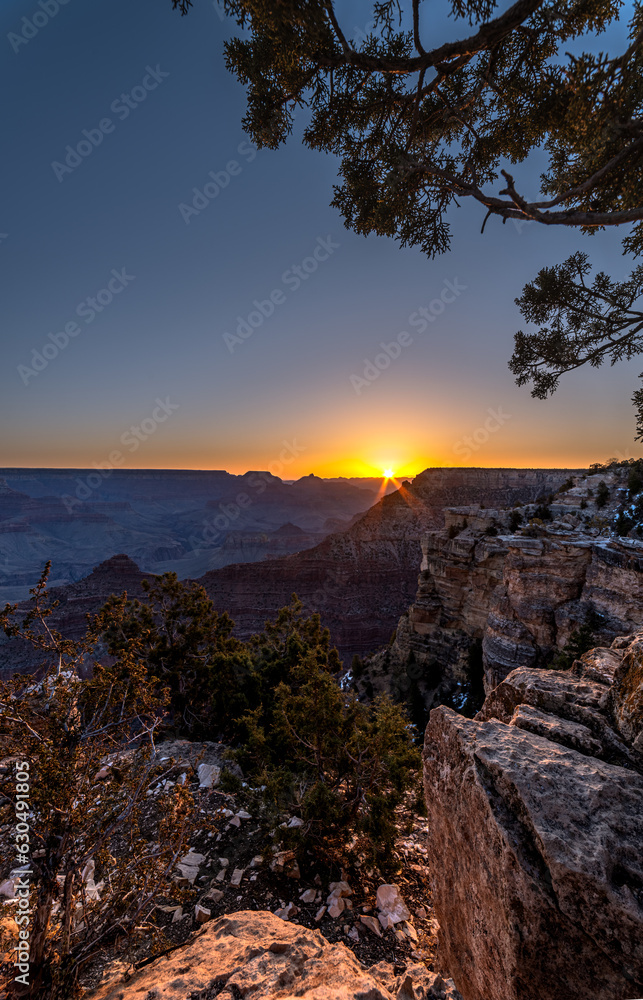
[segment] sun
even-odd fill
[[[383,476],[387,479],[392,479],[394,475],[394,471],[391,469],[384,469],[383,472]]]

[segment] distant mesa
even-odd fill
[[[117,554],[102,562],[94,568],[85,581],[95,583],[116,577],[120,585],[126,583],[128,579],[135,579],[137,583],[143,574],[141,570],[134,560],[125,554]]]
[[[302,536],[307,533],[300,527],[288,521],[273,532],[273,536]]]

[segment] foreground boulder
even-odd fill
[[[434,907],[441,926],[440,958],[466,1000],[624,1000],[643,996],[643,778],[640,774],[643,634],[615,641],[611,650],[592,650],[566,672],[517,668],[488,697],[476,720],[465,719],[444,706],[432,711],[425,739],[425,786],[430,832],[429,843]]]
[[[242,911],[216,919],[189,943],[147,966],[126,981],[110,982],[92,995],[93,1000],[211,1000],[215,997],[230,1000],[248,996],[255,1000],[290,1000],[295,997],[315,1000],[462,1000],[450,980],[446,981],[419,964],[408,967],[402,975],[395,977],[393,965],[383,962],[367,971],[344,944],[331,944],[320,933],[285,921],[269,912]]]

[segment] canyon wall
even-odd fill
[[[440,966],[448,968],[465,1000],[588,1000],[627,1000],[643,996],[643,865],[640,847],[643,812],[643,637],[642,631],[586,653],[566,671],[520,667],[512,671],[487,698],[475,720],[463,718],[445,705],[432,710],[425,737],[424,774],[430,836],[428,840],[433,902],[440,925]]]
[[[255,562],[228,565],[197,577],[220,611],[227,610],[236,623],[236,634],[244,639],[258,632],[297,593],[308,612],[319,612],[347,666],[355,654],[363,656],[387,644],[399,620],[416,595],[422,535],[443,523],[445,506],[456,504],[507,504],[531,502],[560,487],[571,470],[487,469],[428,469],[383,498],[346,529],[329,535],[319,544],[292,555]],[[95,612],[112,592],[127,590],[133,596],[140,596],[139,581],[144,575],[127,556],[116,556],[100,565],[88,576],[70,585],[52,588],[60,604],[53,622],[62,633],[76,639],[84,633],[86,613]],[[33,667],[33,658],[25,647],[0,641],[0,670]]]
[[[515,511],[474,506],[445,509],[443,527],[424,534],[417,595],[409,610],[401,616],[392,646],[369,661],[366,673],[357,680],[362,693],[386,689],[407,700],[413,689],[427,710],[443,701],[459,709],[475,708],[471,700],[477,672],[484,670],[484,688],[488,693],[516,666],[543,666],[570,641],[572,634],[590,620],[595,643],[607,643],[639,626],[643,620],[643,542],[611,535],[608,526],[622,494],[619,476],[589,476],[549,506],[551,521],[533,520],[538,511],[530,504]],[[613,499],[599,510],[593,498],[598,479],[607,479]],[[512,531],[512,518],[520,516],[523,527]]]
[[[445,506],[480,503],[489,506],[531,502],[558,489],[570,474],[570,470],[488,469],[428,469],[373,506],[346,531],[332,534],[317,546],[288,557],[250,565],[230,565],[199,578],[218,607],[228,609],[243,637],[257,631],[296,592],[308,611],[318,611],[347,665],[355,654],[365,656],[388,642],[402,613],[407,609],[417,591],[417,568],[421,560],[421,535],[442,523]]]

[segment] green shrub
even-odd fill
[[[235,794],[241,791],[242,787],[242,781],[239,776],[227,768],[223,768],[220,775],[218,787],[224,792],[230,794]]]
[[[344,692],[326,665],[310,651],[293,669],[288,683],[280,683],[275,693],[274,713],[269,729],[261,708],[246,715],[247,737],[241,756],[255,783],[266,785],[266,801],[276,820],[282,811],[302,817],[305,826],[292,833],[292,839],[302,845],[341,845],[351,831],[362,835],[374,853],[388,853],[394,838],[394,811],[416,779],[421,759],[413,741],[413,730],[401,707],[380,696],[371,707],[360,703],[352,694]]]
[[[570,668],[574,661],[597,645],[597,634],[602,622],[601,616],[594,609],[590,609],[587,613],[583,624],[572,632],[568,641],[565,645],[554,657],[549,665],[552,669],[565,670]]]
[[[509,528],[511,533],[515,533],[520,525],[522,524],[523,520],[522,513],[518,510],[512,510],[510,514],[509,521]]]
[[[631,468],[628,477],[628,490],[631,497],[639,493],[643,490],[643,477],[640,465],[637,464]]]
[[[610,495],[610,491],[605,482],[601,480],[598,485],[596,493],[596,504],[598,508],[603,508],[609,499]]]

